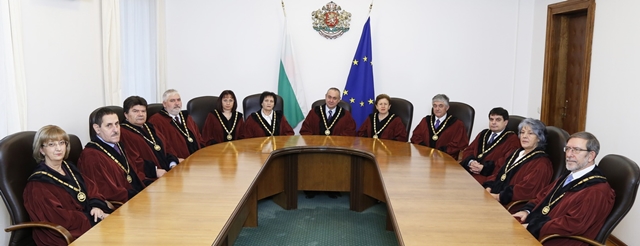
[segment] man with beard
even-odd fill
[[[156,131],[153,125],[146,122],[147,116],[147,103],[144,98],[137,96],[130,96],[123,102],[123,108],[126,121],[121,123],[121,140],[126,151],[134,166],[140,170],[144,170],[145,178],[144,183],[148,185],[155,180],[163,175],[181,161],[173,154],[173,149],[167,149],[166,140],[162,134]]]
[[[570,136],[565,147],[566,167],[571,173],[562,176],[542,190],[535,199],[528,202],[521,210],[512,215],[517,219],[537,238],[540,239],[552,234],[573,235],[594,239],[603,225],[613,206],[615,194],[607,182],[606,178],[595,164],[595,160],[600,148],[599,142],[593,134],[586,132],[579,132]],[[583,245],[582,242],[563,238],[548,241],[545,245]]]
[[[158,113],[151,116],[148,122],[155,126],[157,131],[166,137],[166,145],[175,151],[175,155],[179,158],[185,158],[206,145],[195,122],[190,115],[186,111],[182,112],[182,103],[180,95],[176,89],[169,89],[163,93],[163,104],[164,108]]]
[[[124,203],[133,197],[145,187],[142,181],[145,177],[143,171],[136,168],[127,157],[126,152],[120,143],[120,123],[118,117],[114,111],[106,107],[97,110],[94,116],[91,120],[92,126],[96,133],[86,145],[80,156],[77,164],[83,176],[93,180],[96,184],[99,190],[104,196],[106,200]]]

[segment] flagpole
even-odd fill
[[[285,5],[283,1],[284,0],[281,0],[281,3],[283,11],[284,16],[286,17]]]
[[[369,11],[369,15],[370,15],[372,8],[373,4],[373,0],[372,0],[370,6]],[[284,7],[284,4],[283,5]]]

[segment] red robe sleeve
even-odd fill
[[[347,136],[356,136],[356,123],[351,114],[348,110],[346,110],[342,109],[342,110],[344,114],[341,118],[340,117],[332,129],[332,134],[330,135]]]
[[[550,183],[553,173],[552,163],[548,157],[542,157],[531,160],[527,163],[523,163],[524,165],[517,172],[511,180],[509,185],[513,186],[513,192],[512,201],[523,200],[528,200],[533,198],[546,186]]]
[[[319,135],[319,127],[317,122],[319,122],[319,118],[315,112],[313,108],[308,112],[308,113],[306,118],[304,120],[300,130],[300,134],[303,135]]]
[[[135,170],[137,174],[141,181],[146,180],[154,180],[158,177],[146,177],[145,171],[145,160],[153,162],[157,168],[163,168],[158,164],[158,160],[152,152],[147,143],[139,134],[132,132],[126,129],[121,129],[121,146],[125,149],[125,153],[128,159],[130,164]]]
[[[222,124],[218,118],[213,113],[209,113],[207,117],[204,125],[202,131],[202,137],[206,143],[213,143],[211,142],[220,143],[226,141],[227,134]],[[241,129],[243,129],[244,121],[242,114],[238,114],[238,118],[235,126],[232,131],[233,140],[238,140],[241,134]]]
[[[242,139],[259,137],[263,137],[265,136],[264,132],[258,122],[256,122],[251,116],[246,119],[244,126],[243,124],[243,126],[240,137]]]
[[[185,138],[179,130],[171,123],[173,120],[165,114],[157,113],[150,117],[148,121],[150,123],[156,128],[156,133],[162,134],[166,141],[163,142],[167,148],[169,153],[174,155],[179,158],[187,158],[191,154],[187,145]],[[189,115],[187,118],[187,127],[193,134],[193,138],[202,148],[204,141],[200,134],[197,126],[193,120]]]
[[[293,129],[290,125],[286,119],[287,118],[283,115],[282,114],[282,119],[280,125],[280,129],[279,129],[281,137],[282,136],[287,136],[294,135],[295,133]]]
[[[423,117],[422,119],[416,127],[413,132],[411,139],[411,143],[415,144],[419,144],[423,143],[428,145],[429,139],[428,141],[429,136],[427,124],[426,117]]]
[[[399,141],[406,142],[408,139],[406,129],[400,118],[394,117],[391,121],[383,131],[379,137],[379,138]],[[365,120],[358,131],[357,136],[362,137],[372,137],[371,134],[373,130],[372,123],[371,114],[366,121]]]
[[[74,198],[63,188],[48,183],[35,181],[28,181],[23,194],[24,204],[25,208],[29,214],[31,221],[44,221],[53,223],[61,226],[67,229],[75,239],[91,228],[91,224],[80,203],[76,202]],[[55,231],[46,229],[33,229],[33,237],[38,245],[66,245],[66,240]]]
[[[132,188],[131,184],[127,182],[123,170],[116,163],[103,153],[101,151],[91,148],[84,148],[78,161],[78,167],[84,177],[88,178],[94,182],[105,199],[109,201],[115,201],[125,203],[128,199],[128,190]],[[132,174],[137,174],[134,170]]]

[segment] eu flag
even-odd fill
[[[358,129],[362,123],[366,121],[369,114],[373,113],[375,96],[374,91],[373,65],[370,28],[370,18],[368,18],[364,26],[360,40],[354,57],[351,63],[351,67],[343,94],[342,99],[343,100],[351,104],[352,109],[351,112],[356,123]]]

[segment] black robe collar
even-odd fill
[[[265,135],[266,136],[271,136],[271,131],[273,134],[273,136],[277,136],[281,135],[280,132],[280,127],[282,123],[283,119],[283,115],[282,111],[277,110],[273,110],[274,116],[271,121],[270,124],[267,124],[267,120],[263,117],[262,118],[261,110],[259,110],[250,115],[259,124]],[[264,128],[269,126],[269,129]],[[275,122],[275,127],[274,124],[274,120]],[[259,123],[263,122],[264,124]]]
[[[331,126],[331,124],[335,119],[335,125],[334,123],[330,130],[331,134],[329,135],[333,135],[334,131],[333,130],[341,119],[346,114],[345,109],[337,105],[334,110],[336,114],[333,115],[332,122],[327,121],[327,128],[324,123],[326,119],[326,117],[323,121],[323,114],[325,117],[328,115],[325,109],[326,108],[326,104],[324,104],[315,108],[314,107],[314,111],[317,115],[319,119],[318,125],[319,127],[319,131],[320,133],[324,133],[327,129],[328,126]]]

